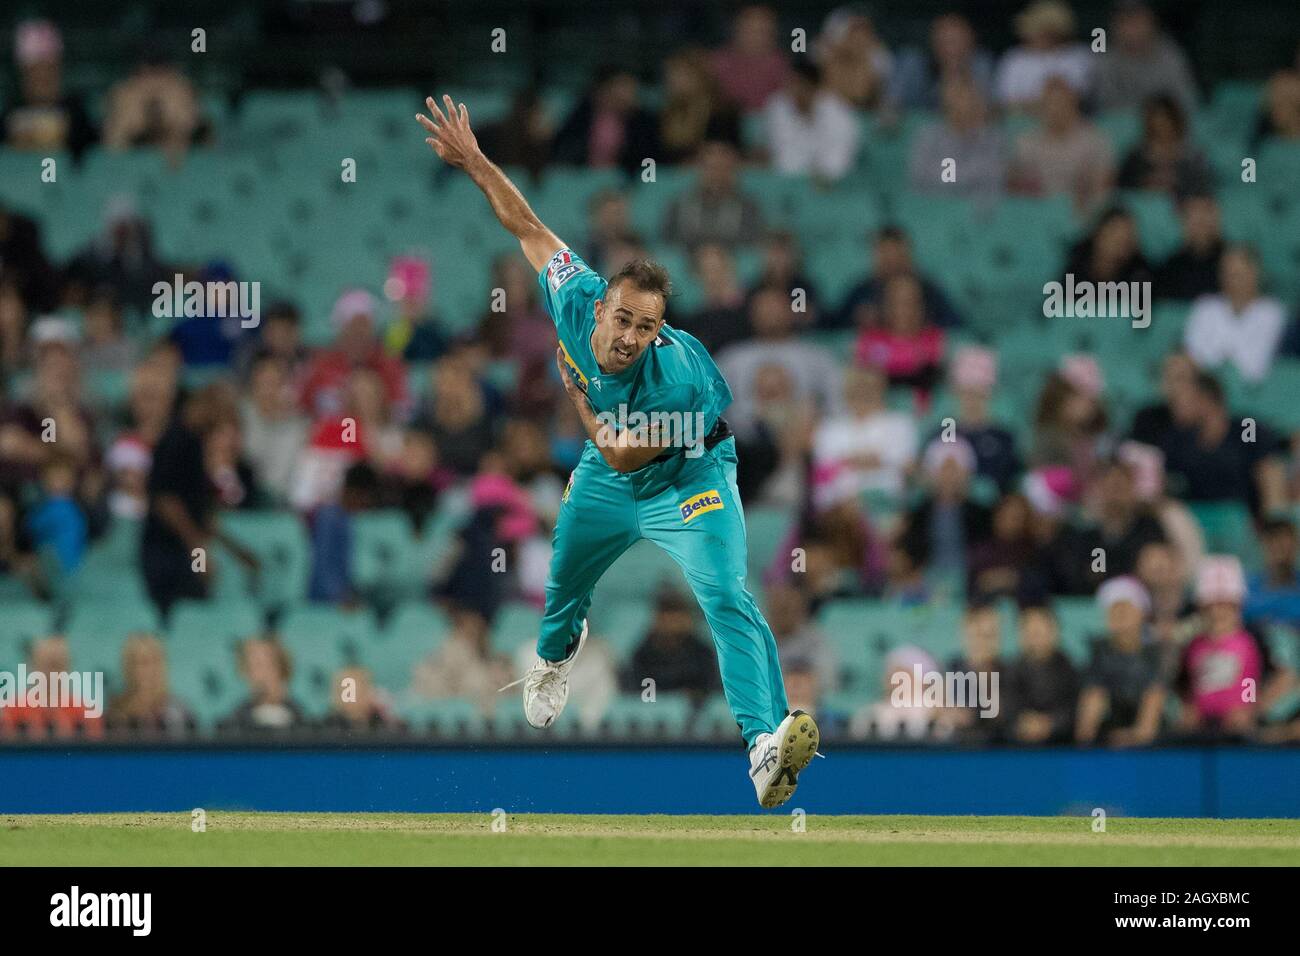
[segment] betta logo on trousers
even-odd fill
[[[697,515],[711,511],[723,509],[724,505],[716,489],[713,489],[694,496],[679,504],[682,519],[684,523],[689,523]]]

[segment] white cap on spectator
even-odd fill
[[[974,450],[967,440],[959,436],[954,436],[954,441],[945,441],[940,438],[933,439],[925,449],[922,463],[925,474],[932,478],[937,475],[944,464],[950,460],[954,460],[969,474],[976,470],[977,460]]]
[[[55,315],[47,315],[37,319],[32,325],[28,335],[35,348],[51,344],[58,344],[74,347],[80,342],[80,334],[75,324],[65,318]]]
[[[111,447],[107,456],[107,463],[111,471],[133,470],[138,471],[148,471],[153,458],[150,449],[139,439],[133,436],[127,436],[118,439]]]
[[[15,31],[14,54],[16,60],[22,66],[43,62],[57,61],[62,57],[63,46],[60,32],[55,24],[47,20],[29,20],[20,24]]]
[[[891,650],[887,655],[884,662],[884,671],[888,674],[900,669],[911,671],[919,664],[923,674],[937,670],[938,666],[933,656],[923,649],[914,645],[902,645]]]
[[[997,353],[987,348],[976,346],[966,346],[957,350],[952,359],[952,380],[956,389],[987,392],[992,391],[997,382]]]
[[[1243,600],[1247,590],[1241,562],[1237,557],[1230,555],[1212,555],[1204,558],[1198,571],[1196,586],[1196,598],[1198,603],[1204,605],[1218,603],[1240,604]]]
[[[363,289],[350,289],[340,296],[333,307],[331,314],[331,321],[335,329],[341,329],[352,319],[359,314],[373,317],[376,311],[377,301],[371,293]]]
[[[1108,580],[1098,589],[1096,599],[1104,612],[1117,603],[1128,602],[1139,608],[1145,615],[1150,609],[1150,600],[1147,590],[1137,578],[1132,576],[1120,576]]]

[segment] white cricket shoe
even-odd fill
[[[760,805],[766,809],[778,807],[788,801],[796,789],[798,774],[807,767],[817,753],[819,735],[816,723],[812,716],[802,711],[796,710],[787,716],[772,734],[759,734],[750,753],[751,768],[750,773]]]
[[[585,618],[577,645],[565,660],[558,662],[549,662],[539,657],[522,679],[507,686],[504,690],[519,683],[523,684],[523,703],[526,720],[532,727],[540,729],[548,727],[560,716],[568,700],[568,675],[588,636],[588,626]]]

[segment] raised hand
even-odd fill
[[[476,138],[470,126],[467,108],[464,104],[455,104],[450,96],[443,95],[445,114],[432,97],[426,98],[426,106],[430,115],[417,114],[416,119],[431,135],[425,139],[440,158],[452,166],[463,168],[476,157],[481,155]]]

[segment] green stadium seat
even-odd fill
[[[222,513],[220,519],[223,530],[235,540],[254,551],[262,565],[255,577],[230,556],[222,565],[217,574],[217,596],[227,595],[231,601],[246,600],[250,592],[262,607],[270,609],[294,605],[305,598],[310,570],[310,553],[306,529],[301,518],[289,511],[236,510]]]
[[[531,604],[515,601],[505,603],[499,610],[492,623],[490,638],[490,647],[495,652],[513,656],[520,645],[529,642],[535,642],[540,631],[542,612]]]
[[[1077,666],[1086,666],[1089,656],[1089,644],[1092,639],[1104,633],[1105,627],[1104,615],[1094,598],[1090,597],[1059,598],[1054,605],[1059,627],[1061,648]]]
[[[55,618],[52,608],[47,605],[29,601],[5,601],[3,614],[0,614],[0,671],[13,672],[19,663],[24,661],[31,643],[35,640],[53,633]]]
[[[319,716],[329,712],[333,692],[333,680],[336,672],[346,665],[363,662],[378,640],[376,620],[369,610],[346,611],[329,606],[303,605],[289,611],[279,628],[280,638],[292,656],[293,670],[291,685],[294,696],[308,713]]]
[[[620,738],[647,739],[680,737],[686,732],[694,707],[689,697],[682,693],[657,693],[655,701],[645,701],[638,695],[627,694],[616,697],[611,703],[601,724],[611,736]]]
[[[411,682],[413,670],[417,663],[435,652],[450,632],[451,626],[443,610],[426,601],[409,601],[398,607],[385,626],[376,634],[376,640],[365,648],[365,662],[372,672],[376,683],[393,691],[407,687]]]
[[[130,634],[139,632],[157,635],[161,630],[157,610],[151,602],[123,595],[117,599],[102,599],[94,603],[78,603],[71,612],[64,630],[68,641],[72,667],[77,670],[96,670],[111,675],[110,682],[121,672],[121,648]]]
[[[359,592],[380,603],[393,603],[397,598],[415,595],[426,582],[428,569],[417,564],[415,558],[417,545],[410,519],[405,512],[397,510],[358,513],[353,519],[353,581]]]
[[[622,666],[630,660],[649,629],[654,613],[652,601],[634,597],[594,599],[589,616],[591,632],[606,641],[617,663]]]

